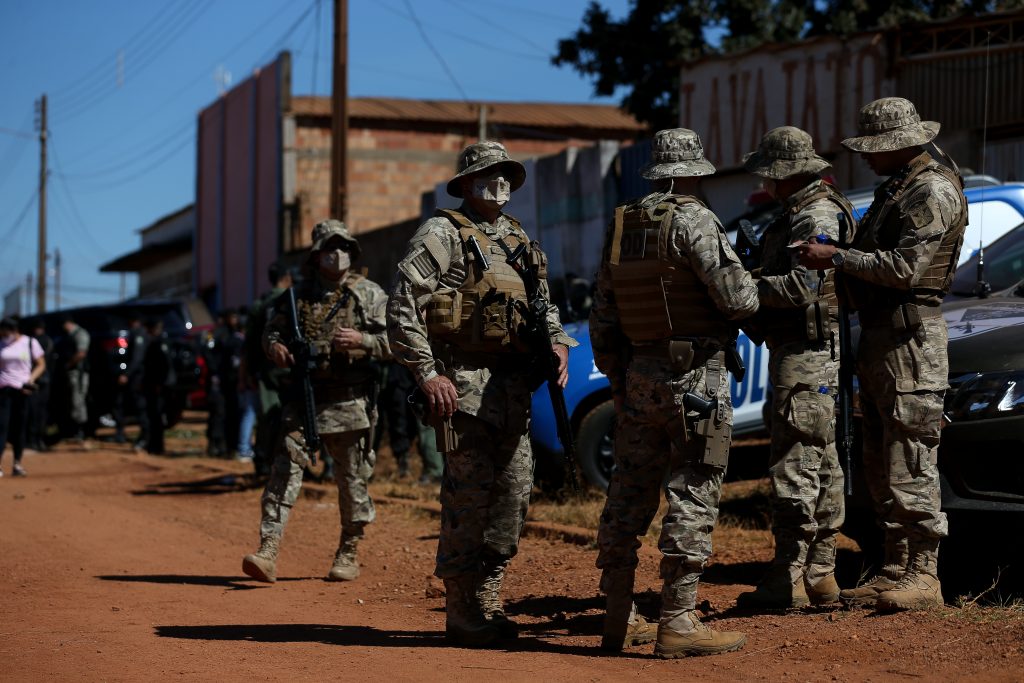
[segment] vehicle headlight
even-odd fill
[[[1011,371],[996,373],[982,373],[964,381],[955,392],[948,411],[953,421],[988,419],[1024,414],[1024,371]]]

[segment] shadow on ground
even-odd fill
[[[136,583],[173,584],[220,587],[236,590],[248,590],[268,587],[267,584],[254,583],[247,578],[203,575],[156,574],[158,575],[101,575],[94,577],[100,580]],[[309,580],[314,580],[313,578],[293,577],[279,578],[278,582]]]
[[[328,645],[363,647],[436,648],[452,647],[442,632],[379,629],[368,626],[317,624],[240,624],[236,625],[164,625],[155,627],[156,636],[166,638],[220,641],[244,641],[266,643],[320,643]],[[537,636],[521,635],[518,639],[504,640],[487,649],[501,650],[512,652],[544,652],[591,657],[598,653],[595,648],[559,644]]]
[[[263,488],[266,481],[250,474],[241,475],[227,474],[195,480],[190,480],[150,484],[146,488],[132,491],[132,495],[140,496],[153,495],[217,495]]]

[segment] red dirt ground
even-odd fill
[[[160,458],[133,454],[124,446],[107,445],[87,451],[65,446],[52,453],[26,456],[27,479],[7,476],[0,480],[0,618],[0,678],[7,680],[276,680],[501,681],[662,679],[846,681],[921,680],[1024,681],[1024,616],[1019,609],[948,608],[927,613],[878,616],[869,611],[818,610],[757,616],[732,610],[737,593],[748,589],[770,554],[770,548],[730,547],[728,534],[716,536],[717,554],[700,589],[715,627],[746,631],[749,641],[744,651],[715,657],[668,661],[654,659],[649,646],[618,656],[599,656],[600,601],[592,547],[527,535],[513,564],[506,592],[509,614],[524,625],[524,635],[499,650],[468,650],[449,647],[443,639],[443,602],[431,577],[437,519],[406,504],[382,504],[360,554],[364,572],[356,582],[340,584],[323,581],[337,543],[338,521],[333,495],[300,497],[285,536],[277,585],[252,583],[240,571],[240,558],[257,544],[259,489],[240,487],[225,471],[244,472],[247,466],[202,458]],[[639,575],[640,607],[649,617],[657,615],[657,551],[645,546]]]

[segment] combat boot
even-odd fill
[[[654,652],[659,658],[674,659],[688,656],[711,655],[735,651],[741,649],[746,643],[745,633],[724,631],[720,632],[710,629],[700,621],[695,610],[691,610],[673,618],[668,622],[659,624],[657,631],[657,641]]]
[[[618,652],[628,647],[653,641],[656,636],[656,626],[648,622],[637,612],[633,597],[635,569],[628,570],[606,571],[602,577],[601,588],[606,594],[606,610],[601,647],[605,651]]]
[[[834,574],[830,573],[813,584],[805,580],[805,587],[806,593],[812,605],[826,605],[838,602],[840,594],[840,589],[836,581]]]
[[[500,634],[497,626],[486,619],[481,611],[475,590],[476,577],[464,576],[458,578],[444,579],[446,604],[446,620],[445,624],[446,638],[458,645],[469,647],[480,647],[492,644],[499,638]]]
[[[754,591],[740,594],[737,599],[737,607],[747,609],[784,609],[806,607],[809,603],[809,598],[805,589],[803,574],[799,567],[778,564],[771,567]]]
[[[944,605],[941,593],[941,585],[937,575],[937,548],[912,548],[911,559],[906,571],[893,588],[880,593],[877,597],[875,604],[876,609],[881,612],[888,612],[904,610],[921,610]]]
[[[361,536],[343,534],[331,568],[326,578],[331,581],[350,581],[355,579],[361,574],[357,560],[357,546]]]
[[[261,539],[261,547],[254,553],[243,557],[242,569],[245,574],[256,580],[271,583],[276,582],[276,563],[279,547],[279,537],[273,536],[266,536]]]
[[[518,625],[507,617],[504,611],[500,593],[509,560],[508,558],[498,559],[489,558],[482,561],[480,581],[476,590],[476,596],[485,619],[497,627],[500,634],[503,638],[517,638],[519,629]]]
[[[864,583],[855,588],[840,590],[839,599],[847,606],[874,607],[878,595],[883,592],[894,588],[907,567],[909,557],[906,538],[893,541],[887,538],[885,550],[885,562],[880,572]]]

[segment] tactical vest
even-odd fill
[[[432,338],[466,352],[500,353],[522,352],[527,349],[518,336],[524,320],[517,306],[526,304],[525,284],[508,262],[508,255],[521,245],[527,248],[529,262],[539,259],[540,277],[546,279],[546,264],[539,249],[529,244],[519,222],[506,215],[514,230],[500,241],[490,237],[461,212],[450,209],[438,209],[434,216],[449,219],[458,230],[467,267],[467,274],[461,286],[454,292],[434,295],[427,304],[425,315],[428,332]],[[487,269],[468,245],[473,237],[490,263]]]
[[[726,319],[707,292],[707,288],[692,269],[672,261],[669,251],[669,240],[673,218],[677,208],[690,204],[704,205],[692,196],[668,196],[652,208],[635,203],[616,209],[608,261],[622,332],[634,343],[658,342],[676,338],[728,338],[735,335],[737,326]]]
[[[843,277],[844,290],[854,310],[892,308],[907,303],[936,308],[950,289],[963,241],[968,218],[967,201],[963,194],[963,181],[957,173],[936,161],[926,152],[914,159],[902,172],[880,188],[870,209],[861,222],[853,247],[859,251],[870,253],[877,250],[892,251],[897,249],[904,208],[900,201],[916,184],[916,180],[925,173],[935,173],[944,177],[958,189],[961,199],[961,211],[944,233],[930,265],[913,288],[908,291],[881,286],[853,277]],[[884,193],[885,199],[878,201]]]
[[[758,331],[765,339],[770,348],[800,340],[823,342],[829,338],[831,329],[838,316],[838,304],[834,269],[828,269],[822,281],[815,301],[807,306],[789,309],[762,308],[757,315],[756,326]],[[814,202],[827,198],[834,206],[837,213],[844,213],[849,231],[857,224],[853,217],[852,205],[840,192],[824,181],[817,189],[787,209],[771,223],[765,232],[766,248],[769,240],[782,247],[764,251],[761,273],[768,276],[785,275],[792,271],[792,258],[785,246],[792,242],[791,226],[795,217]],[[851,241],[853,235],[846,235],[847,243]]]
[[[350,274],[343,287],[319,295],[310,289],[297,299],[296,305],[303,336],[315,354],[316,368],[311,379],[320,384],[355,384],[364,382],[369,377],[368,352],[363,348],[340,350],[333,349],[332,339],[336,330],[342,328],[365,330],[367,326],[365,312],[353,290],[356,283],[363,279],[360,275]]]

